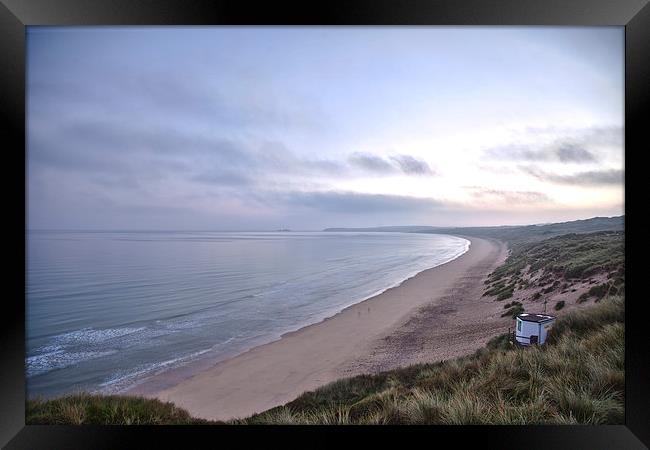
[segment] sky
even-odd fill
[[[122,230],[318,230],[328,227],[407,225],[458,226],[509,225],[554,222],[624,214],[624,27],[27,27],[27,220],[29,229]]]

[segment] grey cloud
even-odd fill
[[[234,142],[221,139],[210,139],[198,136],[189,136],[171,131],[129,127],[121,124],[96,121],[88,121],[58,127],[53,130],[42,130],[32,135],[28,143],[29,164],[32,169],[53,168],[60,171],[79,174],[88,182],[104,186],[131,187],[139,192],[165,178],[184,179],[192,181],[243,185],[250,176],[250,172],[260,170],[255,164],[256,160],[249,150]]]
[[[558,142],[540,149],[536,149],[522,144],[512,145],[507,145],[486,150],[486,156],[502,160],[537,162],[541,162],[558,161],[568,163],[582,163],[595,162],[596,158],[592,153],[576,144],[568,142]]]
[[[348,159],[351,164],[364,170],[381,174],[392,174],[397,172],[396,167],[381,157],[367,153],[357,152],[351,155]]]
[[[580,164],[598,162],[598,150],[604,147],[619,147],[623,150],[623,129],[617,125],[608,127],[589,127],[580,129],[555,127],[539,128],[526,128],[524,138],[532,144],[517,142],[490,148],[484,150],[484,158],[514,161],[531,162],[551,162],[555,161]],[[551,139],[550,144],[540,145],[534,142]]]
[[[624,128],[619,126],[610,126],[608,127],[595,127],[589,128],[587,132],[584,133],[583,139],[582,139],[585,145],[602,145],[622,147],[624,135]]]
[[[197,134],[186,134],[172,130],[98,120],[88,120],[81,122],[69,123],[52,129],[35,126],[38,132],[33,133],[28,146],[29,163],[33,169],[50,168],[79,175],[84,182],[104,187],[131,188],[133,196],[146,195],[164,179],[174,179],[182,182],[197,183],[214,188],[236,187],[246,196],[257,189],[271,186],[275,189],[303,189],[315,179],[355,176],[350,170],[349,164],[329,159],[311,159],[298,156],[280,142],[269,142],[259,147],[230,140],[208,137]]]
[[[408,174],[419,175],[434,175],[433,171],[425,161],[417,159],[409,155],[399,155],[391,156],[390,159],[396,163],[404,173]]]
[[[329,213],[363,214],[370,213],[421,212],[431,212],[445,205],[437,200],[400,196],[373,194],[364,194],[349,192],[327,191],[325,192],[293,192],[276,194],[275,199],[280,202],[290,206],[303,207]]]
[[[51,130],[40,130],[36,124],[30,132],[30,137],[34,136],[35,142],[48,143],[43,149],[37,149],[29,156],[37,160],[42,157],[46,158],[48,154],[64,152],[64,158],[69,153],[70,159],[77,159],[81,160],[97,156],[106,159],[132,158],[139,155],[184,157],[193,156],[206,156],[228,161],[231,163],[244,164],[252,162],[252,156],[231,140],[206,138],[196,134],[190,136],[162,127],[135,126],[131,124],[114,121],[87,120],[71,123],[64,123]],[[47,147],[57,147],[55,152]]]
[[[366,170],[373,170],[379,174],[402,173],[410,175],[433,174],[427,163],[407,155],[397,155],[388,160],[369,154],[355,153],[345,162],[327,159],[314,159],[299,157],[280,142],[270,141],[256,148],[242,142],[193,134],[187,134],[171,129],[126,123],[116,119],[112,121],[104,120],[88,120],[62,124],[58,127],[44,128],[35,123],[28,147],[30,164],[56,168],[60,170],[104,174],[102,178],[94,178],[105,187],[111,184],[111,175],[115,175],[115,184],[145,187],[143,181],[156,179],[164,176],[217,186],[256,186],[274,182],[280,176],[291,176],[291,182],[311,177],[344,178],[358,175],[351,169],[361,166]]]
[[[125,118],[147,123],[158,122],[172,125],[179,120],[210,124],[215,128],[272,129],[281,128],[314,129],[323,127],[329,120],[318,107],[299,98],[283,98],[282,103],[271,97],[231,98],[228,92],[221,91],[207,79],[182,71],[149,72],[133,71],[126,73],[111,71],[94,71],[86,76],[84,83],[72,83],[57,73],[30,77],[27,84],[30,115],[41,113],[50,115],[72,110]]]
[[[594,155],[583,148],[573,144],[565,144],[557,148],[556,153],[558,157],[561,162],[573,162],[577,163],[588,162],[593,162],[597,160]]]
[[[477,188],[471,188],[476,190],[471,194],[475,197],[480,199],[495,200],[510,204],[520,204],[543,203],[551,201],[551,200],[546,194],[535,191],[511,191]]]
[[[367,172],[379,175],[389,175],[399,173],[418,176],[423,175],[433,175],[434,172],[426,162],[409,155],[402,154],[389,156],[388,160],[372,154],[361,152],[355,152],[347,159],[351,166],[362,169]]]
[[[50,167],[70,172],[89,173],[123,173],[128,170],[128,163],[122,158],[113,154],[109,151],[103,151],[96,146],[59,140],[54,136],[31,135],[27,145],[28,164],[31,168],[38,167]]]
[[[520,169],[538,179],[559,184],[591,186],[606,185],[622,185],[624,181],[624,171],[619,169],[614,169],[594,171],[586,171],[580,172],[570,175],[560,175],[547,172],[536,168],[523,166]]]
[[[337,161],[326,159],[312,159],[302,158],[298,156],[280,142],[267,142],[255,154],[255,163],[270,173],[274,173],[301,176],[311,176],[316,175],[332,177],[342,177],[348,175],[348,169],[345,164]]]
[[[622,145],[623,129],[621,126],[614,125],[610,126],[597,126],[580,128],[560,127],[556,126],[544,127],[527,127],[525,130],[525,136],[532,136],[536,138],[550,138],[559,141],[565,141],[570,139],[573,142],[580,145],[589,147],[593,145],[601,145],[618,146]]]
[[[195,87],[201,83],[196,80],[189,80],[186,73],[182,79],[169,73],[162,76],[155,74],[144,74],[140,73],[129,77],[113,78],[116,94],[125,94],[131,101],[138,102],[157,109],[174,110],[199,114],[220,114],[225,107],[224,101],[219,94],[212,90],[204,89],[200,90]]]
[[[344,164],[337,161],[324,159],[306,159],[293,157],[294,164],[285,166],[296,174],[309,175],[322,175],[334,178],[344,177],[349,174],[348,167]]]
[[[403,173],[407,175],[434,175],[433,171],[426,162],[409,155],[397,155],[389,156],[387,160],[380,156],[376,156],[369,153],[358,152],[353,154],[347,159],[352,166],[357,167],[365,171],[379,175],[391,175],[397,173]]]
[[[245,174],[227,170],[223,171],[217,170],[212,172],[206,171],[190,178],[193,180],[202,183],[213,184],[225,186],[245,186],[253,184],[255,179]]]

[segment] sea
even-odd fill
[[[279,338],[283,334],[323,320],[352,305],[397,285],[421,271],[453,260],[469,249],[469,240],[447,235],[385,232],[276,232],[29,231],[26,235],[27,247],[26,276],[26,348],[25,371],[28,397],[47,398],[80,391],[110,394],[120,393],[166,371],[184,366],[200,359],[217,361]]]

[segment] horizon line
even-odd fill
[[[470,226],[448,225],[380,225],[351,227],[347,226],[331,226],[318,229],[293,229],[289,228],[273,229],[143,229],[128,229],[124,228],[120,229],[84,229],[62,228],[26,228],[25,232],[42,232],[46,231],[65,232],[321,232],[330,229],[351,229],[392,228],[398,227],[449,228],[487,228],[528,226],[558,224],[572,222],[596,219],[600,218],[604,219],[623,218],[625,214],[614,216],[595,216],[584,219],[577,219],[558,222],[543,222],[509,225],[474,225]]]

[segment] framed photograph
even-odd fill
[[[366,441],[448,439],[496,448],[646,448],[650,443],[647,382],[649,371],[640,298],[643,265],[631,262],[645,244],[635,212],[629,220],[631,183],[640,170],[648,96],[650,7],[646,1],[602,2],[479,1],[335,2],[299,5],[221,1],[102,2],[1,0],[1,107],[12,186],[7,219],[14,234],[9,267],[3,347],[1,444],[9,449],[150,447],[153,442],[193,447],[229,438],[330,447],[354,435]]]

